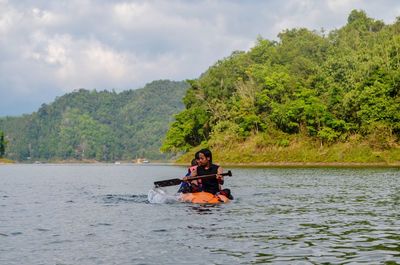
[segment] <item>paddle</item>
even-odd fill
[[[171,186],[178,185],[183,182],[184,182],[184,180],[176,178],[175,179],[171,179],[167,180],[153,182],[156,188],[161,187]],[[216,177],[217,174],[213,174],[209,175],[205,175],[192,177],[188,177],[187,180],[188,181],[199,179],[211,178]],[[225,173],[221,173],[220,175],[225,176],[232,176],[232,173],[229,169],[229,171]]]

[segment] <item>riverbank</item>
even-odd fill
[[[264,139],[258,136],[254,136],[245,141],[236,141],[212,142],[208,145],[213,154],[213,161],[222,165],[228,166],[255,167],[400,167],[400,146],[394,143],[385,148],[378,148],[365,141],[354,140],[346,142],[342,142],[329,145],[321,145],[320,143],[309,138],[297,138],[293,137],[283,144],[276,141],[272,144],[266,143]],[[205,146],[193,148],[193,149],[179,157],[176,162],[179,164],[188,164],[194,156],[194,153]]]
[[[221,163],[221,166],[226,167],[238,167],[243,168],[248,167],[255,168],[259,167],[278,168],[299,168],[303,167],[308,168],[400,168],[400,163],[393,163],[389,164],[383,163],[320,163],[315,163],[309,162],[305,163],[297,162],[265,162],[263,163]]]
[[[345,163],[337,162],[333,163],[333,162],[328,163],[328,162],[324,163],[320,162],[317,163],[309,162],[304,163],[300,162],[272,162],[250,163],[236,163],[222,162],[214,161],[220,165],[224,168],[232,167],[243,168],[287,168],[302,168],[300,167],[309,168],[400,168],[400,162],[387,164],[388,163]],[[175,165],[184,166],[188,166],[188,163],[176,162]]]
[[[111,164],[120,165],[149,165],[147,164],[154,165],[175,165],[175,161],[169,160],[153,160],[146,162],[136,162],[136,160],[129,160],[107,161],[101,161],[88,159],[80,160],[75,159],[63,160],[41,160],[33,161],[29,160],[21,161],[15,161],[7,159],[0,159],[0,164],[58,164],[62,165],[71,164],[108,164],[113,165]]]
[[[0,158],[0,164],[11,164],[15,163],[15,161],[3,158]]]

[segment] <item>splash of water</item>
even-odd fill
[[[156,203],[160,204],[167,203],[174,203],[179,201],[180,196],[179,194],[173,195],[168,194],[167,192],[159,188],[154,188],[148,191],[148,201],[151,203]]]

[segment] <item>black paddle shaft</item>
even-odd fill
[[[184,182],[184,180],[176,178],[175,179],[171,179],[167,180],[153,182],[156,188],[161,187],[171,186],[178,185],[183,182]],[[228,172],[219,174],[203,175],[202,176],[188,177],[186,181],[190,181],[200,179],[212,178],[218,176],[216,175],[228,176],[232,176],[232,172],[229,170]]]

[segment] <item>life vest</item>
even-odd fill
[[[202,191],[202,181],[201,179],[197,179],[196,182],[198,184],[192,185],[191,184],[192,188],[192,192],[197,192]],[[197,171],[198,166],[197,165],[189,167],[189,172],[191,173],[195,171],[196,169]]]
[[[204,179],[202,182],[202,191],[208,192],[214,194],[215,194],[220,191],[222,183],[222,181],[219,181],[215,178],[212,178],[208,179]],[[204,166],[199,166],[197,169],[197,174],[198,176],[207,175],[217,174],[219,166],[214,164],[211,164],[206,170]]]

